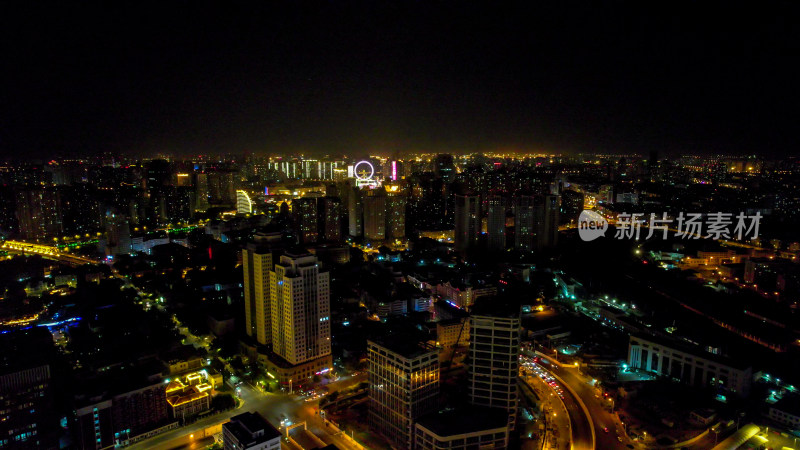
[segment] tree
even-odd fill
[[[212,398],[211,403],[211,407],[217,411],[221,411],[233,408],[236,404],[235,398],[230,394],[218,394]]]

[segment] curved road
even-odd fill
[[[591,378],[582,376],[576,368],[563,367],[553,363],[543,366],[549,371],[563,380],[576,392],[588,410],[596,432],[596,448],[605,449],[626,448],[626,444],[632,444],[624,432],[621,423],[616,415],[603,408],[595,397],[595,388],[591,383]],[[578,406],[583,417],[583,410]]]
[[[615,448],[615,446],[600,446],[596,447],[593,444],[591,425],[578,401],[572,394],[569,389],[563,389],[563,403],[566,408],[569,415],[572,429],[572,449],[577,450],[589,450],[595,448]],[[561,376],[560,372],[552,370],[555,366],[551,363],[544,363],[544,358],[540,366],[546,370],[556,375]],[[615,441],[616,445],[620,443]]]

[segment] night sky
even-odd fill
[[[438,151],[536,150],[565,153],[585,152],[686,153],[759,153],[771,157],[798,153],[798,93],[800,41],[798,6],[793,2],[752,2],[748,8],[731,3],[685,2],[544,2],[547,6],[510,9],[467,2],[402,2],[398,5],[340,2],[303,3],[262,1],[235,6],[188,2],[136,3],[105,9],[67,1],[23,7],[0,1],[0,62],[0,157],[77,155],[111,151],[134,155],[220,153],[328,153]]]

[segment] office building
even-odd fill
[[[496,194],[492,194],[487,197],[487,247],[490,252],[500,252],[505,250],[506,240],[506,202],[503,196]]]
[[[507,413],[509,429],[514,429],[518,407],[518,394],[517,383],[520,340],[520,305],[510,299],[494,297],[484,297],[474,305],[470,321],[470,365],[468,371],[468,379],[471,404],[502,409]]]
[[[454,234],[455,246],[456,251],[463,252],[477,247],[478,239],[481,229],[481,219],[480,197],[476,195],[455,195],[455,230]]]
[[[279,233],[267,235],[257,235],[254,243],[249,244],[242,252],[243,262],[244,288],[245,318],[245,330],[247,335],[254,339],[260,344],[267,345],[272,343],[271,300],[271,291],[270,274],[273,268],[274,260],[277,256],[272,253],[279,247],[280,237]]]
[[[232,417],[229,422],[222,425],[223,445],[223,450],[280,450],[281,446],[281,433],[258,412],[246,412]]]
[[[270,275],[272,305],[271,303],[272,341],[274,353],[293,365],[328,356],[331,352],[330,315],[330,288],[329,273],[321,270],[319,262],[315,256],[308,254],[286,254],[281,256]]]
[[[675,379],[692,386],[704,387],[713,386],[721,393],[734,395],[740,397],[746,397],[749,393],[753,376],[752,367],[746,364],[738,364],[728,359],[709,353],[705,354],[697,349],[690,348],[681,343],[669,341],[665,339],[632,335],[629,342],[628,363],[630,368],[654,373]]]
[[[461,450],[474,449],[508,449],[508,432],[507,414],[503,409],[471,406],[457,410],[449,409],[429,414],[419,418],[415,425],[415,449],[422,450],[457,449]]]
[[[414,422],[420,417],[438,409],[439,383],[439,368],[438,351],[431,347],[426,348],[422,344],[399,339],[394,339],[382,342],[368,341],[369,387],[369,425],[373,431],[382,435],[396,448],[413,448],[414,430]]]

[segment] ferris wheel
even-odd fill
[[[373,179],[374,173],[374,168],[372,164],[368,161],[364,160],[365,161],[358,161],[353,168],[353,172],[356,178],[361,181],[368,181]]]

